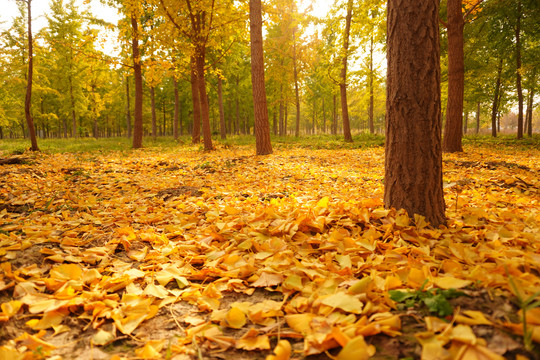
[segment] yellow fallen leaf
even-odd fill
[[[229,327],[233,328],[238,329],[242,328],[246,323],[246,317],[243,311],[238,308],[234,307],[232,307],[228,312],[225,318],[226,321]]]
[[[290,328],[299,333],[305,335],[311,332],[311,321],[317,316],[310,313],[304,313],[302,314],[293,314],[285,315],[285,320]]]
[[[479,311],[466,310],[462,312],[464,315],[459,314],[455,317],[455,321],[458,323],[468,325],[493,325],[493,323],[485,317],[483,313]]]
[[[22,360],[25,358],[25,354],[18,351],[16,349],[5,346],[0,346],[0,359],[5,360]]]
[[[153,340],[147,342],[143,347],[135,350],[135,354],[136,354],[138,358],[145,359],[162,359],[160,353],[164,346],[166,340]]]
[[[338,308],[344,311],[352,313],[359,314],[362,312],[363,304],[359,299],[352,295],[343,293],[337,293],[324,298],[321,302],[323,304],[334,308]]]
[[[81,267],[75,264],[62,264],[51,269],[50,274],[51,277],[56,279],[63,280],[78,280],[82,279],[83,271]]]
[[[350,340],[337,355],[336,360],[366,360],[375,353],[374,347],[366,344],[364,337],[360,335]]]
[[[284,279],[283,275],[274,273],[262,272],[258,279],[250,285],[256,287],[268,287],[278,285],[282,283]]]
[[[317,202],[316,207],[321,208],[327,208],[328,206],[329,201],[329,197],[327,196],[325,196]]]
[[[244,336],[240,339],[236,341],[236,348],[245,350],[249,351],[254,350],[267,350],[271,348],[269,338],[267,335],[256,335],[258,336],[248,337]]]
[[[113,341],[114,341],[115,337],[111,332],[106,331],[102,329],[99,329],[97,333],[93,336],[92,340],[92,344],[100,346],[105,345]]]
[[[63,320],[70,312],[66,309],[56,310],[45,313],[41,319],[35,319],[29,320],[26,324],[34,330],[44,330],[56,326],[60,325]]]
[[[270,355],[266,357],[266,360],[289,360],[291,355],[292,349],[291,345],[290,344],[287,340],[280,340],[276,346],[277,347],[273,350],[275,355]]]
[[[445,289],[452,289],[450,288],[459,289],[465,287],[471,284],[472,282],[473,281],[460,279],[454,277],[448,276],[445,277],[438,277],[433,279],[433,283],[440,288]]]
[[[21,301],[15,300],[10,301],[5,303],[2,303],[0,306],[1,309],[3,314],[9,317],[13,316],[13,315],[17,314],[23,304]]]

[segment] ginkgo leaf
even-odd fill
[[[233,328],[238,329],[242,328],[246,323],[246,317],[243,311],[236,307],[232,307],[227,313],[228,314],[224,317],[229,327]]]
[[[276,355],[270,355],[266,357],[266,360],[289,360],[291,355],[292,349],[291,345],[290,344],[287,340],[279,340],[274,350],[274,354]]]
[[[284,279],[283,275],[279,274],[264,272],[262,272],[258,279],[250,285],[256,287],[268,287],[278,285],[282,283]]]
[[[115,337],[111,332],[106,331],[102,329],[99,329],[97,333],[92,337],[92,340],[93,344],[100,346],[105,345],[113,341],[114,341]]]
[[[435,278],[432,280],[435,285],[443,289],[459,289],[467,286],[471,284],[472,282],[473,281],[460,279],[449,276],[444,276],[446,277],[439,277]]]
[[[362,313],[363,304],[358,298],[352,295],[344,293],[337,293],[332,295],[328,296],[321,300],[321,303],[334,308],[338,308],[347,312],[358,314]]]
[[[366,344],[364,337],[360,335],[350,340],[343,348],[338,354],[336,360],[366,360],[370,358],[374,353],[374,347]]]

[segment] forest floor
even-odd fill
[[[276,146],[272,156],[254,156],[253,146],[218,145],[216,151],[204,152],[194,146],[145,150],[22,154],[23,163],[0,165],[0,359],[304,359],[521,359],[539,359],[540,335],[540,255],[540,148],[467,144],[464,153],[443,155],[447,225],[433,230],[419,216],[411,220],[404,212],[383,209],[384,148],[375,146],[353,149],[309,149],[290,145]],[[0,150],[0,159],[11,155]]]

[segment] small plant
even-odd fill
[[[532,341],[533,330],[528,328],[526,318],[527,311],[540,307],[540,300],[536,300],[536,298],[540,297],[540,290],[526,298],[523,295],[523,291],[519,291],[517,286],[512,277],[506,268],[506,271],[509,279],[509,283],[516,297],[515,303],[520,309],[522,314],[521,319],[522,323],[523,335],[524,346],[527,351],[532,351],[534,347]]]
[[[464,293],[455,289],[434,289],[424,290],[425,285],[427,284],[427,279],[422,285],[420,289],[416,291],[410,291],[390,290],[389,293],[391,299],[399,303],[404,303],[405,307],[409,308],[413,307],[418,303],[423,303],[428,308],[429,312],[434,313],[441,317],[445,317],[450,315],[453,313],[453,309],[448,300],[454,298],[465,295]]]

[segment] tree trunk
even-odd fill
[[[300,99],[299,94],[298,73],[297,64],[296,41],[296,25],[293,31],[293,65],[294,75],[295,89],[296,111],[296,121],[295,136],[299,138],[300,132]]]
[[[270,132],[265,84],[263,45],[262,28],[262,9],[261,0],[250,0],[250,29],[251,51],[251,69],[252,87],[254,110],[254,130],[256,142],[256,154],[261,155],[272,154],[272,149],[270,137]]]
[[[348,111],[347,96],[347,71],[348,51],[349,45],[350,29],[352,18],[353,0],[348,0],[345,31],[344,35],[343,52],[341,74],[340,92],[341,98],[342,115],[344,138],[345,142],[351,142],[353,141],[350,128],[350,124]]]
[[[35,151],[39,151],[33,119],[31,113],[31,99],[32,95],[33,73],[33,40],[31,22],[32,22],[31,15],[31,0],[27,0],[28,10],[28,48],[29,52],[28,55],[28,72],[26,92],[25,101],[25,116],[31,142],[31,146],[30,150]]]
[[[445,208],[442,179],[441,114],[438,17],[439,11],[439,0],[389,0],[387,14],[387,91],[386,112],[387,116],[385,158],[385,188],[384,195],[385,207],[403,208],[412,216],[416,214],[423,215],[433,227],[445,223]]]
[[[532,79],[531,82],[531,86],[529,90],[527,105],[526,116],[526,121],[527,135],[532,138],[532,125],[533,109],[534,103],[535,89],[535,85],[536,71],[533,71]]]
[[[126,119],[127,137],[130,138],[132,134],[131,121],[130,93],[129,82],[129,78],[130,77],[126,76]]]
[[[139,36],[138,21],[134,13],[131,16],[131,22],[133,34],[132,35],[132,51],[135,86],[134,122],[133,131],[133,148],[135,149],[142,148],[143,134],[143,94],[142,71],[142,67],[139,46]]]
[[[325,134],[326,134],[326,114],[325,103],[325,99],[323,95],[322,100],[322,114],[323,118],[322,129],[322,133]]]
[[[333,116],[331,130],[332,135],[337,135],[337,115],[336,96],[334,93],[333,100]]]
[[[222,90],[222,79],[219,75],[218,78],[218,101],[219,105],[220,127],[220,136],[222,140],[226,139],[226,127],[224,109]]]
[[[201,116],[201,108],[199,95],[197,75],[196,64],[195,57],[192,57],[190,62],[191,68],[191,80],[190,78],[192,95],[193,113],[192,139],[192,143],[196,144],[200,143],[200,138]]]
[[[374,39],[372,34],[370,40],[369,71],[369,109],[368,113],[369,123],[369,128],[370,134],[374,134],[374,97],[373,80],[374,76],[373,69],[373,54],[374,48],[373,43]]]
[[[204,149],[207,151],[213,150],[211,135],[210,121],[209,116],[209,109],[208,96],[206,90],[206,85],[204,72],[205,62],[205,49],[204,45],[198,45],[196,52],[195,58],[196,62],[196,69],[197,79],[199,94],[199,98],[201,113],[202,130],[203,132]]]
[[[283,88],[283,84],[281,84],[280,87],[280,93],[279,112],[279,134],[280,136],[284,136],[285,134],[284,121],[284,103]]]
[[[464,134],[467,134],[468,128],[468,110],[465,110],[464,121]]]
[[[518,0],[517,3],[518,8],[517,13],[517,18],[515,30],[516,64],[516,87],[518,98],[518,120],[517,139],[523,139],[523,93],[522,89],[521,68],[521,42],[520,38],[521,24],[521,0]]]
[[[72,137],[74,138],[78,137],[77,126],[76,118],[75,103],[73,91],[72,78],[71,73],[68,78],[69,80],[70,101],[71,108],[72,128]]]
[[[174,97],[174,109],[173,130],[173,136],[175,140],[177,140],[179,136],[179,126],[180,128],[180,132],[182,132],[181,129],[181,124],[179,119],[180,117],[180,107],[179,96],[178,85],[177,81],[175,77],[173,77]]]
[[[498,73],[496,82],[496,86],[494,92],[494,97],[492,107],[492,112],[491,116],[492,124],[492,137],[496,137],[497,135],[497,117],[499,97],[500,88],[501,82],[501,78],[503,62],[503,58],[501,57],[498,68]]]
[[[156,115],[155,96],[155,88],[156,87],[152,86],[150,87],[151,105],[152,127],[152,136],[155,140],[157,136],[157,122]]]
[[[448,23],[447,27],[448,37],[448,96],[446,116],[446,123],[444,128],[443,145],[444,152],[463,152],[462,143],[463,99],[464,93],[464,67],[463,38],[464,20],[462,12],[462,0],[448,0],[447,5]]]
[[[476,134],[479,134],[480,126],[480,102],[477,102],[476,120]]]
[[[277,106],[274,106],[273,113],[273,134],[276,135],[278,134],[278,124],[277,113],[278,111]]]

